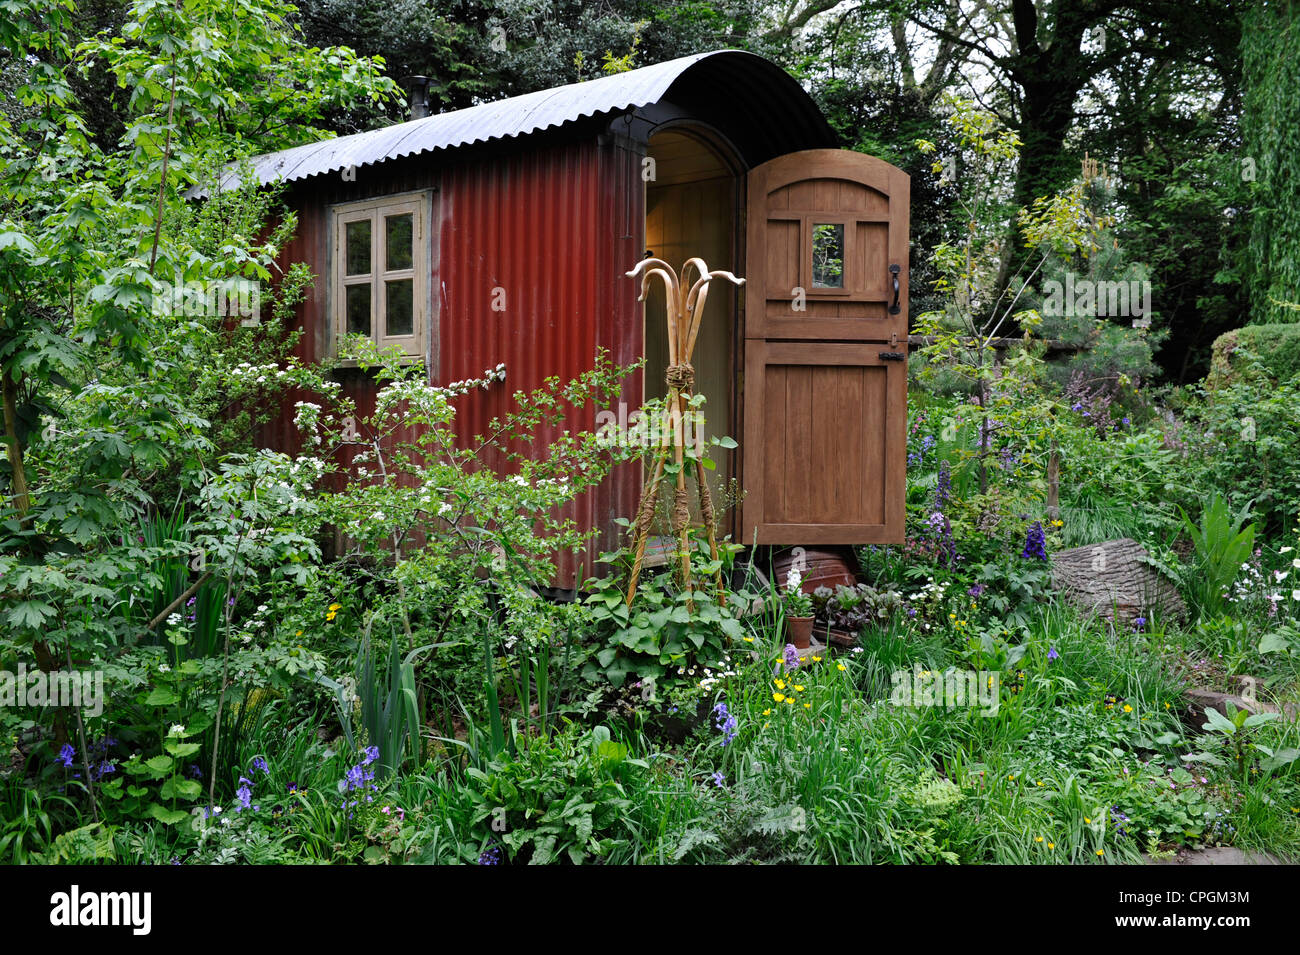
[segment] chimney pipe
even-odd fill
[[[417,75],[408,78],[411,90],[410,102],[411,120],[417,120],[430,116],[428,97],[429,77]]]

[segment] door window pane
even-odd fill
[[[366,336],[371,335],[371,286],[368,284],[348,285],[345,290],[346,298],[346,310],[347,330],[349,334],[358,334]]]
[[[413,259],[412,226],[412,214],[386,216],[386,271],[393,271],[411,268]]]
[[[812,242],[813,276],[812,285],[816,288],[844,288],[844,224],[814,224],[813,229]]]
[[[386,336],[409,336],[414,334],[413,315],[413,280],[409,279],[390,280],[385,283],[386,307]]]
[[[367,220],[346,223],[346,275],[363,275],[371,272],[371,222]]]

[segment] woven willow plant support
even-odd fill
[[[682,585],[689,593],[691,578],[691,563],[688,537],[690,516],[685,479],[685,443],[683,419],[695,382],[691,361],[701,324],[710,283],[714,278],[722,278],[739,286],[745,281],[726,271],[710,271],[702,258],[694,257],[684,262],[680,275],[662,259],[644,258],[627,276],[641,279],[641,291],[637,301],[644,301],[653,276],[659,276],[665,288],[668,353],[668,365],[665,378],[668,391],[660,434],[664,434],[634,522],[634,557],[626,598],[627,606],[632,604],[644,558],[645,549],[669,452],[667,433],[673,434],[672,453],[676,467],[674,498],[671,514],[674,534],[677,540]],[[717,562],[718,554],[713,506],[701,459],[696,456],[695,467],[702,519],[706,529],[712,559]],[[726,603],[720,570],[714,574],[719,603]],[[687,286],[691,268],[698,274],[696,282]]]

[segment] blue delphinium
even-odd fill
[[[1021,557],[1028,559],[1035,559],[1046,561],[1048,557],[1045,547],[1045,534],[1041,522],[1035,521],[1028,531],[1025,545]]]
[[[945,460],[940,466],[937,479],[934,504],[934,511],[942,513],[951,499],[951,477],[949,463]]]

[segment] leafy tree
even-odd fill
[[[1245,16],[1242,42],[1246,88],[1243,118],[1243,171],[1258,176],[1252,196],[1249,268],[1249,287],[1253,321],[1269,323],[1300,321],[1300,74],[1295,67],[1300,58],[1300,4],[1288,0],[1251,4]]]

